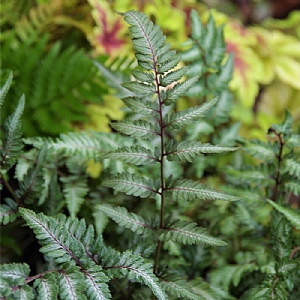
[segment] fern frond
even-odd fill
[[[300,215],[299,211],[298,214],[296,211],[289,208],[284,207],[278,204],[271,200],[267,199],[268,203],[270,203],[274,208],[285,216],[287,220],[289,220],[292,224],[294,226],[298,229],[300,230]]]
[[[158,160],[153,154],[150,150],[143,147],[136,146],[132,146],[130,147],[126,147],[120,148],[103,156],[102,158],[104,159],[106,158],[120,160],[129,163],[137,165],[146,165],[150,163],[157,162]]]
[[[85,284],[85,277],[83,273],[81,273],[79,267],[70,265],[70,266],[64,268],[64,270],[60,272],[58,280],[59,288],[59,295],[61,299],[68,300],[86,300],[86,297],[84,293],[86,287]]]
[[[181,68],[168,73],[160,78],[160,85],[164,87],[166,87],[171,84],[178,81],[184,76],[188,69],[188,68],[189,67],[185,66]]]
[[[240,198],[235,197],[210,189],[195,181],[189,180],[179,180],[175,181],[171,187],[166,188],[166,196],[170,199],[176,201],[185,200],[183,201],[194,200],[217,200],[232,201],[236,201]]]
[[[30,270],[29,266],[25,263],[13,263],[11,264],[2,264],[0,265],[0,269],[1,281],[4,280],[8,282],[12,286],[17,285],[15,286],[19,286],[24,285],[27,278],[29,276]]]
[[[0,92],[0,110],[2,106],[6,95],[11,85],[13,77],[12,72],[11,70],[9,74],[9,75],[3,86],[1,87]]]
[[[32,145],[37,148],[41,148],[41,147],[46,141],[49,148],[54,150],[57,154],[69,156],[78,156],[84,159],[84,160],[89,159],[99,160],[100,156],[108,151],[117,147],[117,138],[112,134],[107,138],[105,133],[86,132],[82,131],[83,132],[77,133],[71,132],[67,134],[61,134],[59,138],[54,139],[48,138],[28,138],[24,139],[24,143]],[[111,147],[112,144],[114,148]]]
[[[81,206],[84,202],[84,198],[87,194],[89,190],[87,184],[87,182],[85,178],[79,178],[76,176],[70,176],[66,177],[61,177],[60,179],[63,184],[63,192],[67,206],[69,212],[72,218],[75,218],[80,209]]]
[[[289,138],[286,141],[286,146],[289,147],[293,148],[295,147],[299,147],[300,143],[300,135],[292,134],[291,134]]]
[[[157,277],[153,274],[152,265],[144,260],[140,255],[134,254],[130,251],[126,251],[120,255],[119,259],[114,261],[114,265],[104,267],[104,269],[108,269],[112,276],[124,277],[124,270],[128,275],[129,280],[135,281],[148,286],[156,297],[162,300],[167,299],[167,297],[160,285]]]
[[[299,181],[287,181],[284,185],[284,187],[286,191],[290,191],[294,193],[296,196],[300,195],[300,188]]]
[[[169,127],[176,129],[179,129],[187,125],[189,125],[197,121],[199,121],[199,118],[204,117],[207,113],[217,102],[217,98],[215,98],[210,101],[207,102],[200,106],[196,106],[179,112],[171,115],[169,119],[170,120],[165,120],[166,125],[164,126]]]
[[[211,153],[221,153],[225,152],[234,151],[238,149],[233,147],[224,147],[216,145],[204,144],[200,142],[194,141],[186,141],[178,143],[174,143],[172,140],[167,146],[167,151],[166,155],[168,160],[172,161],[183,162],[187,162],[185,161],[192,162],[196,158],[204,154]]]
[[[283,171],[289,173],[290,175],[295,177],[299,179],[300,181],[300,162],[293,159],[285,159],[283,165]]]
[[[157,114],[158,112],[157,102],[150,102],[145,101],[142,97],[135,97],[131,96],[133,97],[127,97],[122,99],[122,100],[133,112],[138,113],[149,116],[153,116]]]
[[[16,22],[15,27],[15,31],[18,37],[24,42],[33,39],[46,28],[46,26],[52,23],[53,19],[61,9],[62,3],[59,1],[54,1],[52,5],[47,5],[46,3],[35,6],[30,9],[28,14],[23,16]]]
[[[159,130],[156,125],[154,125],[151,123],[144,120],[131,121],[129,120],[123,120],[125,121],[121,121],[114,123],[110,125],[116,130],[124,134],[129,135],[133,137],[145,139],[149,139],[157,135],[159,135]]]
[[[25,220],[27,224],[34,232],[41,245],[44,246],[39,250],[43,253],[49,256],[54,258],[57,263],[68,262],[72,260],[78,262],[78,255],[83,254],[84,252],[84,248],[82,244],[77,241],[74,237],[72,237],[64,226],[65,219],[60,221],[52,217],[48,217],[41,213],[37,214],[30,210],[22,208],[18,208],[21,215]],[[72,252],[70,248],[73,248],[73,253]],[[77,256],[74,254],[76,252]]]
[[[177,220],[178,221],[173,221],[166,224],[164,228],[160,230],[160,234],[159,236],[160,240],[165,241],[171,240],[174,242],[178,242],[189,245],[196,244],[205,244],[213,246],[224,246],[228,244],[218,239],[207,234],[206,229],[198,227],[196,223]]]
[[[138,234],[142,234],[152,229],[145,221],[142,217],[136,214],[127,211],[126,208],[122,207],[113,207],[109,205],[100,205],[99,204],[98,209],[113,220],[118,224],[123,227],[127,228]]]
[[[48,273],[42,277],[35,280],[34,283],[34,287],[36,288],[37,292],[37,300],[43,300],[47,299],[51,300],[55,300],[57,299],[58,291],[57,281],[59,273]]]
[[[249,273],[250,273],[259,269],[257,265],[253,263],[247,263],[249,264],[237,265],[230,265],[224,266],[220,269],[212,271],[211,274],[211,282],[214,286],[218,286],[223,287],[221,288],[227,292],[228,292],[230,285],[233,284],[236,288],[242,279],[242,277]]]
[[[44,187],[43,169],[43,165],[45,161],[48,149],[46,143],[42,149],[41,149],[36,163],[34,167],[30,169],[30,171],[25,175],[24,180],[20,183],[19,188],[16,192],[17,196],[23,201],[30,202],[37,198],[42,194],[43,194],[43,190],[48,187]]]
[[[201,280],[197,279],[188,281],[182,278],[182,276],[170,275],[168,274],[160,278],[161,284],[167,293],[177,299],[200,300],[212,300],[219,299],[219,294],[214,291],[207,283]]]
[[[288,275],[299,269],[299,264],[296,260],[292,260],[288,257],[281,260],[275,264],[276,273],[279,275],[284,276]]]
[[[106,179],[102,182],[102,185],[108,187],[112,188],[119,192],[123,192],[127,194],[128,195],[132,195],[143,198],[146,198],[157,192],[154,188],[154,184],[152,180],[141,177],[139,177],[133,174],[119,174],[119,175]]]
[[[198,80],[200,78],[196,77],[186,79],[184,82],[180,83],[178,83],[171,89],[167,90],[163,97],[162,98],[164,99],[163,103],[168,106],[174,103],[182,96],[186,94]]]
[[[85,274],[86,276],[85,285],[86,291],[86,295],[88,299],[102,300],[111,299],[111,295],[107,285],[106,282],[108,281],[108,277],[104,275],[102,268],[98,266],[94,265],[86,270]]]
[[[276,154],[271,145],[272,144],[267,144],[263,142],[259,141],[254,141],[250,143],[248,143],[246,148],[244,148],[246,152],[247,152],[251,155],[265,162],[272,162],[275,158]]]
[[[0,223],[4,225],[6,225],[10,223],[15,221],[18,215],[18,207],[16,202],[9,198],[5,198],[4,201],[7,203],[5,204],[1,204],[0,207]]]
[[[0,149],[0,166],[2,171],[6,171],[10,169],[22,152],[23,144],[21,138],[22,133],[21,132],[21,117],[23,113],[25,102],[24,96],[22,96],[19,101],[18,105],[15,111],[12,115],[8,117],[4,124],[4,139]]]
[[[147,95],[147,94],[151,95],[155,93],[156,92],[156,88],[154,84],[154,83],[149,84],[136,81],[130,81],[132,82],[127,82],[122,84],[123,88],[124,87],[135,94],[139,96]]]

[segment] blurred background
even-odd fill
[[[54,136],[64,132],[85,129],[92,129],[104,132],[110,131],[109,121],[123,119],[124,109],[119,98],[127,94],[119,84],[130,77],[131,71],[135,66],[134,55],[126,24],[117,13],[133,9],[142,11],[161,27],[172,47],[181,51],[189,37],[191,29],[190,12],[194,9],[198,12],[203,22],[212,14],[218,27],[223,25],[227,52],[234,52],[234,67],[233,78],[230,83],[230,90],[233,95],[233,104],[230,109],[230,122],[240,124],[236,130],[242,137],[266,139],[267,131],[271,124],[282,121],[286,108],[291,112],[299,131],[300,106],[300,0],[207,0],[203,1],[189,0],[61,0],[3,0],[1,7],[1,81],[5,79],[8,71],[12,69],[14,76],[14,84],[2,111],[2,117],[6,117],[13,109],[21,94],[26,95],[26,107],[22,122],[25,136],[47,135]],[[190,104],[181,102],[182,107]]]

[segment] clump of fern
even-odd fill
[[[16,110],[5,122],[1,145],[1,181],[8,195],[1,207],[1,220],[3,224],[15,224],[14,220],[20,216],[34,232],[46,260],[44,272],[31,276],[29,265],[25,263],[1,265],[3,283],[1,292],[6,297],[52,299],[58,296],[62,299],[109,299],[114,296],[129,299],[139,297],[149,298],[153,294],[159,299],[178,297],[189,299],[198,299],[206,294],[216,298],[220,295],[199,277],[188,283],[184,267],[189,261],[177,260],[180,245],[202,244],[212,246],[225,246],[226,242],[212,236],[204,229],[184,215],[177,214],[178,208],[188,201],[203,200],[236,200],[236,198],[209,188],[197,181],[183,178],[180,163],[193,161],[198,156],[235,150],[236,148],[216,146],[198,141],[176,141],[176,131],[200,119],[217,103],[218,99],[178,112],[174,112],[174,104],[199,80],[198,75],[185,80],[187,67],[176,69],[181,57],[167,44],[159,26],[152,23],[142,12],[129,11],[123,15],[129,25],[139,67],[132,72],[135,80],[122,84],[131,94],[123,100],[132,113],[128,119],[111,125],[122,134],[73,133],[63,134],[58,138],[32,138],[21,140],[21,117],[24,107],[24,98],[20,100]],[[104,243],[102,232],[105,238],[105,215],[124,228],[115,230],[124,233],[129,229],[138,235],[127,238],[132,247],[128,249],[113,249]],[[104,175],[110,173],[101,183],[102,187],[92,185],[85,173],[86,160],[103,160]],[[97,234],[93,225],[87,225],[85,220],[75,218],[79,211],[83,216],[90,212],[101,219],[96,222]],[[9,176],[17,160],[16,171],[18,186],[14,191]],[[103,186],[115,188],[116,192],[124,192],[127,196],[117,193],[114,197],[107,192],[103,194]],[[1,106],[12,79],[11,75],[1,91]],[[23,152],[24,142],[33,146],[31,150]],[[133,202],[124,207],[115,204]],[[66,208],[70,217],[61,214]],[[85,203],[88,198],[91,202],[91,206]],[[136,205],[139,209],[130,211]],[[125,243],[117,248],[126,247]],[[130,136],[124,139],[123,134]],[[110,224],[107,229],[112,230]]]
[[[274,125],[268,130],[269,142],[255,141],[244,141],[244,150],[254,158],[249,162],[249,157],[245,159],[248,163],[244,163],[238,168],[227,168],[226,174],[227,182],[224,190],[237,196],[241,197],[241,201],[234,203],[231,208],[223,206],[220,216],[223,236],[235,235],[231,242],[234,248],[227,253],[229,264],[220,261],[219,265],[211,274],[211,283],[241,299],[299,299],[299,249],[300,237],[299,233],[300,225],[299,197],[300,163],[300,137],[293,132],[293,121],[291,116],[287,111],[285,119],[281,124]],[[226,273],[226,280],[223,279]]]

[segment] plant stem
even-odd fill
[[[2,174],[1,172],[0,175],[1,180],[4,184],[12,196],[19,207],[22,207],[23,206],[21,202],[17,196],[14,191],[9,184],[5,179]]]
[[[155,77],[156,83],[157,92],[159,104],[159,114],[160,136],[160,153],[161,151],[159,163],[160,161],[160,174],[161,188],[160,195],[161,199],[160,210],[160,220],[159,229],[165,228],[164,227],[164,205],[165,207],[164,198],[165,183],[164,180],[164,158],[165,154],[164,143],[165,143],[164,138],[164,134],[163,109],[163,102],[161,98],[160,91],[159,86],[160,88],[158,72],[157,74],[156,69],[156,62],[154,62]],[[155,258],[153,269],[153,274],[157,274],[158,267],[160,254],[162,246],[162,241],[158,240],[156,249]]]
[[[278,202],[279,190],[281,182],[280,177],[280,169],[282,161],[283,150],[284,146],[284,142],[280,133],[277,133],[275,130],[275,133],[277,136],[279,140],[279,152],[277,156],[277,162],[278,162],[276,175],[275,178],[275,188],[273,194],[271,198],[274,202]]]

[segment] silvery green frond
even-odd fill
[[[150,139],[157,135],[159,135],[159,130],[156,125],[144,120],[130,121],[132,120],[126,120],[118,122],[117,122],[110,124],[113,128],[121,133],[132,136],[133,137],[145,139]]]
[[[195,181],[189,180],[183,179],[185,180],[179,180],[174,182],[172,186],[166,189],[166,196],[170,199],[176,201],[208,200],[214,200],[235,201],[239,199],[239,198],[228,195],[224,193],[213,190]]]
[[[107,158],[111,159],[120,160],[129,163],[137,165],[146,165],[150,163],[157,162],[158,160],[154,155],[151,150],[145,148],[145,147],[136,146],[132,146],[130,147],[125,147],[117,149],[114,151],[110,152],[103,156],[103,159]]]
[[[187,109],[171,115],[167,121],[166,119],[166,127],[170,127],[175,129],[179,129],[185,126],[192,124],[197,121],[201,118],[205,116],[210,109],[217,103],[217,98],[215,98],[207,102],[202,105],[193,107]]]
[[[127,194],[128,195],[132,195],[143,198],[146,198],[150,196],[154,193],[156,193],[156,190],[154,188],[154,184],[152,180],[141,177],[139,177],[133,174],[120,174],[113,177],[105,179],[102,183],[103,186],[106,186],[114,189],[119,192],[123,192]]]
[[[126,208],[122,207],[113,207],[109,205],[105,204],[97,206],[98,209],[117,223],[121,226],[129,229],[138,234],[142,234],[146,231],[152,230],[151,226],[146,223],[144,219],[140,216],[134,213],[128,212]]]
[[[205,244],[213,246],[224,246],[228,244],[223,241],[211,236],[208,234],[205,228],[198,227],[196,223],[177,220],[178,221],[172,221],[166,224],[164,228],[160,230],[159,239],[165,241],[172,240],[173,242],[177,242],[190,245],[195,244]]]
[[[204,144],[200,142],[196,141],[185,141],[177,143],[172,142],[167,145],[167,159],[171,161],[186,162],[184,161],[192,162],[196,158],[204,154],[213,153],[221,153],[225,152],[234,151],[238,149],[234,147],[224,147],[216,145],[212,145],[207,143]]]

